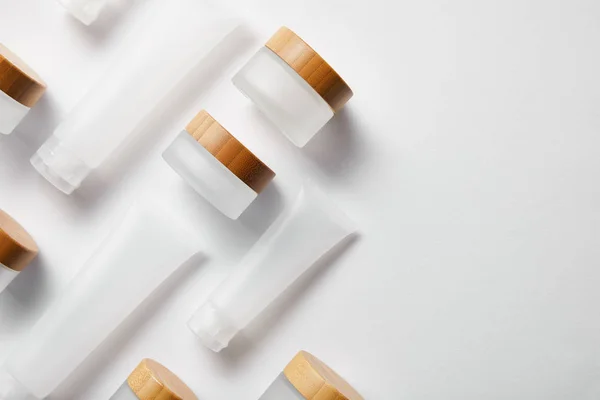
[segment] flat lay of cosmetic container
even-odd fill
[[[134,140],[160,110],[166,96],[171,96],[183,87],[181,82],[189,82],[191,71],[210,58],[211,51],[220,44],[238,25],[238,21],[219,9],[200,1],[193,11],[183,7],[174,6],[171,2],[157,3],[158,8],[144,27],[150,26],[149,31],[144,30],[145,39],[122,50],[122,54],[114,61],[104,77],[90,90],[30,160],[38,172],[57,188],[67,194],[73,193],[93,170],[101,166],[122,146]],[[195,80],[202,78],[197,74],[192,74]],[[205,75],[210,72],[202,70]],[[202,16],[199,22],[198,15]]]
[[[202,110],[185,128],[163,154],[164,160],[193,188],[216,208],[230,218],[237,219],[274,177],[275,173],[231,134],[207,112]]]
[[[308,352],[300,351],[292,360],[266,391],[258,400],[363,400],[362,396],[348,383],[333,370],[324,363]]]
[[[168,369],[159,363],[151,359],[144,359],[132,372],[123,384],[109,400],[197,400],[197,398],[191,389],[178,377]]]
[[[61,4],[71,13],[71,15],[87,26],[88,25],[92,24],[98,17],[101,12],[106,6],[109,0],[56,0]]]
[[[0,134],[10,135],[13,131],[35,105],[46,91],[46,85],[39,75],[16,55],[0,43]]]
[[[19,342],[0,370],[0,399],[23,400],[32,398],[42,399],[50,394],[62,382],[163,282],[182,265],[199,253],[202,247],[197,236],[189,230],[184,221],[180,221],[169,211],[152,203],[136,203],[97,250],[24,339]]]
[[[0,293],[13,281],[24,268],[26,268],[37,255],[39,251],[37,246],[34,240],[24,228],[8,214],[0,209]]]
[[[353,95],[352,90],[335,70],[314,50],[289,28],[282,27],[250,60],[233,78],[234,85],[242,92],[298,147],[303,147],[337,112],[341,110]]]
[[[271,226],[267,230],[242,260],[236,270],[210,295],[208,299],[195,313],[188,323],[188,327],[197,335],[205,346],[217,352],[228,346],[231,339],[275,300],[319,259],[344,239],[355,232],[354,225],[336,205],[313,185],[304,185],[294,203],[287,207]]]

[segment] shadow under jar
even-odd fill
[[[268,185],[275,176],[273,171],[241,143],[207,112],[202,110],[196,116],[163,153],[163,158],[185,181],[216,208],[231,219],[237,219],[256,198],[261,191]]]
[[[335,70],[311,47],[290,29],[282,27],[250,60],[233,78],[234,85],[243,93],[298,147],[303,147],[348,101],[353,95],[352,90]]]

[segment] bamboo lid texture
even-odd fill
[[[22,271],[37,255],[39,250],[34,240],[24,228],[4,211],[0,210],[0,264],[15,271]]]
[[[339,111],[350,99],[353,95],[352,90],[336,71],[309,45],[290,29],[286,27],[282,27],[272,36],[266,44],[266,47],[272,51],[293,69],[327,102],[334,112]]]
[[[8,49],[4,45],[0,44],[0,90],[16,101],[25,106],[30,107],[34,106],[44,93],[46,89],[46,85],[39,75],[17,56]]]
[[[144,359],[128,377],[127,384],[139,400],[197,400],[197,398],[190,388],[174,374],[160,363],[150,359]]]
[[[212,155],[221,163],[255,192],[260,193],[271,181],[275,177],[275,173],[232,135],[206,111],[202,109],[186,127],[186,131]]]
[[[284,374],[288,380],[306,400],[363,400],[363,397],[355,390],[342,378],[325,364],[308,352],[300,351],[294,358],[284,369]]]

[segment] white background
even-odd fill
[[[340,372],[368,399],[453,400],[510,399],[598,399],[600,395],[600,247],[598,243],[600,228],[600,58],[600,4],[595,0],[424,0],[420,1],[280,0],[226,0],[244,18],[253,41],[242,44],[210,89],[175,102],[141,138],[99,174],[105,184],[88,184],[70,198],[56,191],[31,168],[27,160],[110,64],[125,33],[156,0],[115,5],[90,29],[73,20],[53,0],[0,0],[0,40],[34,67],[48,82],[48,93],[14,134],[0,139],[0,206],[27,227],[41,246],[41,256],[0,297],[0,362],[67,284],[131,202],[142,193],[171,202],[205,235],[210,262],[178,273],[56,391],[52,399],[106,400],[143,356],[156,358],[179,374],[203,400],[257,399],[297,350],[308,349]],[[312,177],[360,226],[362,237],[320,271],[297,284],[287,296],[252,325],[220,355],[204,349],[185,325],[188,317],[280,212],[302,176]],[[229,82],[229,78],[282,23],[290,26],[314,46],[352,86],[356,94],[347,107],[303,150],[291,146]],[[159,156],[197,110],[206,107],[279,174],[275,182],[237,223],[218,214],[178,178]]]

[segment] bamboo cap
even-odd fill
[[[33,107],[46,91],[46,85],[39,75],[17,56],[8,49],[4,45],[0,44],[0,90],[16,101],[27,107]]]
[[[202,109],[186,127],[186,131],[212,155],[228,169],[254,191],[260,193],[270,182],[275,177],[275,173],[232,135],[206,111]]]
[[[363,400],[363,397],[355,390],[342,378],[325,364],[309,353],[304,351],[300,351],[284,370],[284,374],[288,380],[306,400]]]
[[[190,388],[174,374],[160,363],[150,359],[144,359],[128,377],[127,383],[138,399],[143,400],[197,400],[197,398]]]
[[[0,264],[15,271],[22,271],[37,255],[39,250],[34,240],[24,228],[5,212],[0,209]]]
[[[353,95],[352,90],[336,71],[309,45],[291,30],[286,27],[282,27],[272,36],[266,44],[266,47],[272,51],[293,69],[327,102],[334,112],[339,111],[350,99]]]

